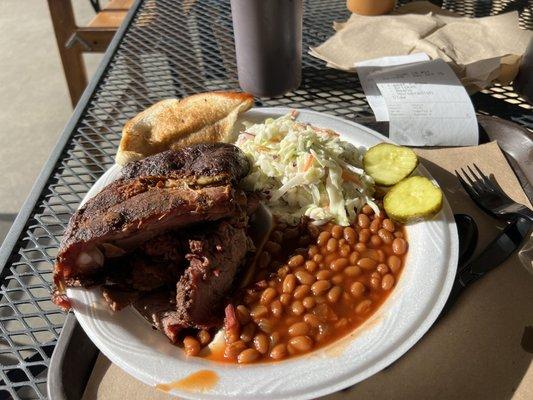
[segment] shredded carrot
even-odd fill
[[[302,173],[303,172],[305,172],[310,169],[315,159],[315,157],[311,154],[309,154],[303,167]]]
[[[334,131],[330,129],[326,129],[322,128],[323,129],[318,128],[317,131],[327,136],[334,137],[339,137],[340,135]]]
[[[343,168],[342,175],[343,180],[350,181],[362,186],[362,183],[359,177],[353,173]]]

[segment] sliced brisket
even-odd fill
[[[109,306],[113,311],[118,311],[131,304],[135,301],[141,296],[142,292],[121,287],[114,285],[104,285],[102,288],[102,293],[105,300]]]
[[[145,295],[139,299],[134,304],[134,306],[139,312],[143,316],[156,328],[165,334],[173,343],[177,342],[179,332],[182,328],[179,317],[176,311],[175,296],[175,291],[171,290],[159,290]]]
[[[208,329],[216,326],[220,326],[224,317],[224,307],[234,285],[235,277],[245,260],[246,254],[251,247],[244,228],[239,222],[221,221],[216,227],[201,231],[198,229],[185,235],[189,238],[184,240],[184,246],[189,250],[185,257],[187,266],[173,291],[174,297],[170,302],[168,295],[161,292],[144,296],[135,303],[136,308],[156,327],[165,333],[171,341],[176,342],[178,333],[183,329],[188,328]]]
[[[189,252],[185,256],[189,264],[176,287],[176,308],[182,322],[188,327],[207,328],[220,324],[223,317],[224,298],[228,295],[238,270],[243,263],[250,246],[244,227],[235,226],[223,220],[218,226],[216,230],[202,234],[191,235],[188,241]]]

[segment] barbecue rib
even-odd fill
[[[145,241],[166,231],[180,228],[201,221],[212,221],[240,214],[244,199],[242,192],[236,191],[229,185],[192,189],[176,181],[157,178],[141,178],[133,180],[118,182],[107,187],[77,212],[71,220],[61,244],[57,259],[55,273],[66,279],[74,279],[90,275],[103,265],[104,257],[119,256],[133,249]]]
[[[126,257],[145,243],[167,232],[177,232],[195,224],[230,219],[240,220],[248,208],[246,194],[235,186],[237,182],[248,173],[249,165],[245,157],[239,149],[229,144],[203,144],[177,151],[168,151],[133,163],[124,168],[122,178],[107,186],[73,215],[62,240],[54,269],[55,290],[52,299],[60,306],[68,308],[69,304],[64,293],[65,286],[87,286],[103,283],[109,274],[109,268],[103,268],[105,263],[113,264],[110,260]],[[140,267],[130,263],[133,273]],[[147,267],[154,271],[156,264]]]
[[[152,156],[140,161],[135,161],[128,164],[121,170],[122,178],[137,178],[143,176],[160,176],[180,178],[192,184],[209,185],[221,182],[235,184],[247,175],[249,170],[249,163],[244,154],[235,146],[224,143],[202,143],[178,150],[169,150]]]

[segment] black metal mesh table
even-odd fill
[[[209,0],[147,0],[136,2],[107,52],[100,67],[77,107],[58,144],[50,157],[3,245],[0,254],[0,264],[3,268],[0,277],[0,398],[46,398],[46,378],[50,357],[62,328],[66,315],[49,301],[49,289],[53,262],[61,236],[71,215],[87,191],[103,172],[112,165],[124,122],[146,107],[163,98],[184,96],[201,91],[238,89],[235,63],[229,1]],[[353,119],[372,116],[356,75],[326,68],[322,62],[305,55],[303,65],[303,82],[299,89],[283,97],[255,102],[261,106],[287,106],[312,109]],[[533,129],[532,107],[514,93],[511,87],[496,85],[473,96],[477,112],[502,117]],[[305,2],[304,35],[304,48],[321,43],[332,34],[331,21],[345,19],[348,14],[343,0],[309,0]],[[522,28],[533,29],[533,1],[443,0],[443,7],[465,15],[479,17],[514,9],[520,10]]]

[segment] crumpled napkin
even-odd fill
[[[441,58],[450,65],[470,93],[477,91],[488,86],[495,80],[505,84],[511,81],[517,74],[520,60],[533,36],[533,32],[520,29],[517,11],[483,18],[471,18],[461,17],[425,1],[407,3],[393,14],[373,17],[354,14],[344,23],[334,22],[335,34],[321,45],[310,49],[309,54],[327,62],[328,66],[338,69],[355,72],[354,62],[377,58],[423,52],[429,55],[431,59]]]

